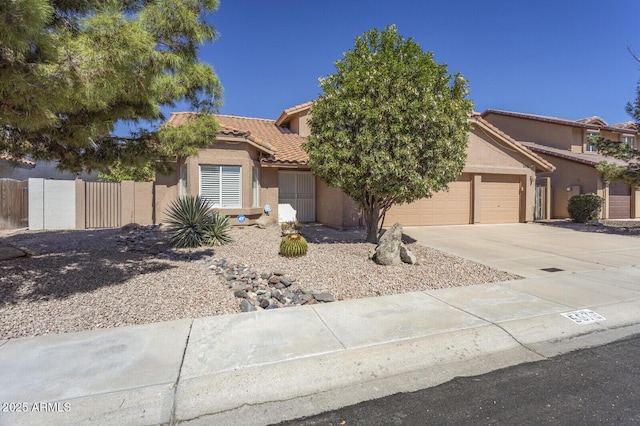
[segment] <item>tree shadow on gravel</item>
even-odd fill
[[[0,261],[0,307],[22,301],[38,301],[69,297],[77,293],[91,292],[103,287],[121,285],[134,276],[159,272],[179,267],[169,261],[182,261],[186,262],[199,259],[211,254],[211,250],[185,251],[175,251],[167,243],[166,235],[156,231],[140,230],[124,233],[118,229],[79,231],[27,232],[3,238],[0,243],[12,245],[23,249],[28,252],[29,256]]]
[[[306,223],[300,232],[308,242],[318,244],[359,244],[366,243],[366,229],[362,227],[347,229],[338,229],[317,223]],[[403,233],[402,240],[406,245],[418,241]]]
[[[572,230],[580,232],[598,233],[615,235],[636,236],[640,236],[640,221],[605,221],[594,223],[576,223],[569,220],[558,220],[556,221],[541,221],[536,223],[545,226]]]

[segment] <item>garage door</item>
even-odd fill
[[[521,206],[520,185],[520,179],[518,176],[506,175],[483,175],[480,196],[480,222],[485,224],[494,223],[516,223],[520,222],[520,210]]]
[[[628,219],[631,215],[631,190],[629,186],[623,182],[618,182],[614,183],[611,183],[609,187],[609,218],[614,219]]]
[[[432,198],[422,199],[412,203],[393,207],[388,211],[385,220],[385,225],[389,226],[395,223],[400,223],[405,226],[438,225],[467,224],[471,223],[471,179],[470,175],[462,175],[458,180],[449,184],[449,192],[444,191],[434,194]]]

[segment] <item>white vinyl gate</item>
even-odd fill
[[[297,211],[297,220],[301,222],[315,222],[315,178],[311,172],[289,171],[279,171],[279,204],[289,204]]]

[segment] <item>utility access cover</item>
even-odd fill
[[[566,313],[562,313],[561,315],[571,320],[577,324],[581,325],[588,324],[600,321],[604,321],[607,319],[600,314],[588,309],[584,309],[580,310]]]

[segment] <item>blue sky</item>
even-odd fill
[[[450,73],[460,72],[469,82],[471,98],[478,112],[490,108],[576,119],[597,115],[611,124],[630,120],[623,107],[633,99],[640,76],[640,66],[626,50],[630,47],[640,54],[640,33],[637,29],[640,7],[639,0],[602,0],[442,1],[378,1],[335,1],[221,0],[220,9],[208,18],[218,31],[219,39],[201,48],[200,58],[214,67],[224,88],[224,104],[220,113],[274,119],[285,109],[316,98],[321,94],[317,79],[335,72],[334,62],[353,46],[355,37],[370,29],[395,24],[400,34],[417,42],[423,50],[433,52],[436,62],[447,64]]]

